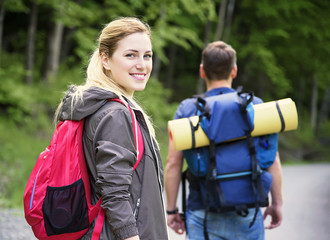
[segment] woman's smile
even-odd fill
[[[118,46],[117,48],[109,60],[108,63],[111,78],[126,91],[129,95],[133,95],[135,91],[143,91],[149,79],[152,68],[152,46],[150,38],[146,33],[141,32],[137,32],[127,36],[118,42]]]

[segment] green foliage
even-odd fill
[[[208,20],[214,20],[217,18],[215,10],[215,5],[213,1],[209,0],[198,1],[194,0],[181,0],[181,2],[187,12],[193,16],[197,16],[201,21],[205,23]]]
[[[2,111],[6,111],[6,114],[0,116],[0,180],[1,184],[0,191],[0,207],[16,207],[21,206],[24,189],[29,175],[40,152],[49,144],[53,130],[52,118],[56,108],[60,100],[63,96],[69,85],[76,84],[81,84],[84,80],[83,70],[79,67],[71,68],[62,65],[57,76],[53,76],[46,84],[36,84],[33,86],[27,86],[20,80],[24,74],[24,69],[19,75],[17,70],[10,68],[1,71],[5,72],[6,80],[1,82],[3,87],[0,88],[0,104]],[[167,127],[167,121],[173,117],[177,105],[167,103],[167,99],[171,96],[171,91],[163,88],[161,84],[155,79],[151,79],[145,91],[137,93],[137,97],[147,112],[153,119],[158,140],[161,147],[161,153],[163,161],[166,157],[168,140]],[[8,78],[14,74],[17,78]],[[10,106],[15,103],[14,107]]]
[[[91,28],[81,28],[74,32],[73,39],[77,42],[78,46],[75,50],[75,54],[80,58],[82,62],[87,62],[90,56],[89,57],[86,53],[90,52],[95,49],[96,45],[96,41],[98,33],[98,30]]]
[[[154,124],[157,139],[159,143],[161,151],[161,155],[164,165],[166,157],[168,146],[168,140],[167,121],[173,118],[175,112],[178,104],[172,103],[168,103],[167,101],[170,97],[172,91],[165,89],[157,79],[150,79],[148,84],[145,90],[141,92],[136,92],[136,97],[147,113],[151,118]]]
[[[4,54],[2,62],[4,66],[4,68],[0,70],[1,85],[0,92],[0,110],[6,115],[13,121],[17,123],[23,123],[25,115],[30,113],[33,110],[31,104],[31,98],[34,93],[32,89],[24,84],[22,80],[25,75],[24,65],[21,62],[22,56],[17,54],[7,55],[9,54]],[[15,62],[17,64],[11,64]]]
[[[99,10],[99,6],[93,1],[85,1],[81,4],[78,3],[74,1],[65,1],[61,4],[58,4],[58,1],[56,4],[57,11],[62,13],[60,17],[61,22],[66,26],[71,28],[76,27],[82,28],[86,27],[86,23],[87,21],[90,25],[92,23],[93,24],[98,22],[102,15],[102,14]]]
[[[152,77],[149,81],[147,86],[145,90],[140,92],[136,92],[136,97],[141,104],[145,109],[147,113],[151,116],[156,127],[167,127],[167,120],[173,118],[177,105],[168,103],[166,100],[170,98],[171,92],[169,89],[165,89],[157,79],[152,79]]]
[[[111,20],[120,16],[136,16],[148,22],[152,29],[153,51],[161,60],[159,79],[151,79],[145,91],[136,94],[138,99],[152,118],[156,127],[157,138],[160,143],[162,157],[165,161],[168,140],[167,121],[173,117],[177,102],[195,93],[201,53],[204,39],[208,39],[205,32],[207,23],[210,23],[210,40],[214,34],[218,19],[218,8],[221,0],[105,0],[101,1],[45,0],[26,1],[20,0],[7,0],[5,6],[6,11],[3,28],[0,76],[0,205],[11,203],[15,205],[20,204],[23,189],[27,178],[39,152],[48,144],[53,129],[51,125],[54,112],[60,100],[70,84],[80,84],[84,79],[84,70],[80,66],[88,61],[89,56],[95,48],[99,30]],[[290,97],[296,101],[301,116],[299,120],[300,125],[299,130],[280,134],[280,152],[284,161],[292,160],[296,161],[328,159],[329,139],[330,134],[329,113],[325,112],[322,120],[315,131],[310,128],[310,119],[312,79],[317,79],[318,107],[321,105],[329,85],[330,23],[328,16],[330,1],[320,0],[307,0],[295,1],[279,0],[275,1],[265,0],[254,1],[248,0],[236,0],[233,19],[231,26],[224,24],[226,30],[230,30],[230,37],[228,42],[237,50],[238,76],[234,81],[234,85],[243,85],[245,89],[254,91],[265,100],[272,100],[284,97]],[[47,84],[42,82],[41,73],[45,70],[44,63],[47,56],[47,40],[51,31],[49,26],[56,21],[60,21],[65,27],[63,42],[69,43],[69,57],[61,62],[61,66],[57,76],[50,77]],[[24,67],[28,22],[31,12],[31,3],[38,4],[38,30],[35,42],[35,64],[33,84],[28,85],[23,81],[27,73]],[[168,72],[172,66],[173,74],[172,89],[165,89],[160,82],[167,82]],[[169,62],[169,50],[176,47],[176,57]]]
[[[300,92],[296,90],[299,86],[299,80],[302,78],[312,79],[316,71],[320,74],[324,71],[322,66],[326,66],[327,60],[325,56],[329,56],[329,21],[324,18],[326,13],[330,6],[329,1],[290,1],[282,0],[274,1],[263,0],[261,1],[244,1],[236,5],[240,14],[234,19],[233,38],[232,37],[233,44],[238,53],[238,63],[243,62],[244,67],[238,71],[244,74],[244,79],[254,79],[257,85],[253,87],[258,90],[258,85],[267,82],[263,86],[263,91],[276,98],[291,95],[294,99]],[[328,78],[321,80],[327,82]]]
[[[330,141],[330,122],[329,120],[322,124],[320,128],[320,134],[316,137],[313,130],[309,126],[309,121],[308,116],[304,115],[299,120],[299,126],[297,130],[288,132],[280,133],[279,138],[279,150],[282,162],[305,162],[303,161],[315,162],[330,161],[329,157],[330,151],[329,147]]]
[[[24,0],[9,0],[9,1],[7,0],[5,4],[5,8],[10,11],[15,12],[27,12],[29,11],[28,7],[24,4]]]
[[[13,55],[11,58],[7,58],[8,68],[1,70],[0,107],[2,113],[0,116],[0,173],[0,207],[21,207],[23,194],[26,182],[38,157],[39,153],[49,144],[54,128],[52,124],[53,116],[56,108],[65,91],[70,84],[77,84],[83,81],[83,79],[80,68],[69,69],[62,67],[57,77],[51,78],[48,84],[36,84],[32,86],[28,86],[22,81],[24,74],[23,68],[19,68],[19,64],[13,65],[8,62],[17,62]]]
[[[22,201],[24,189],[35,162],[40,152],[46,147],[50,140],[40,131],[30,131],[31,126],[23,126],[19,127],[9,119],[4,117],[0,117],[0,129],[1,133],[0,138],[0,183],[1,181],[0,190],[0,207],[22,207]],[[29,124],[33,124],[32,120]],[[49,124],[47,128],[51,128]]]

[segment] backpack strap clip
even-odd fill
[[[254,92],[250,91],[242,91],[237,93],[239,97],[238,99],[240,104],[240,107],[241,111],[245,113],[246,111],[247,106],[253,101],[254,96]]]
[[[236,206],[235,208],[236,212],[239,216],[246,217],[249,213],[248,207],[245,205],[239,205],[241,206]]]
[[[197,114],[199,117],[199,122],[201,121],[202,117],[207,117],[205,118],[209,119],[211,115],[211,111],[207,104],[206,100],[205,99],[201,97],[197,97],[195,104],[197,108]]]

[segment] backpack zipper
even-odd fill
[[[216,179],[222,179],[237,178],[247,176],[252,174],[252,171],[244,171],[240,172],[228,173],[217,175]],[[261,174],[263,171],[262,169],[259,173]]]
[[[42,166],[45,163],[42,163],[37,173],[34,183],[31,195],[30,202],[29,210],[33,209],[32,208],[32,206],[35,190],[38,177],[40,171]],[[48,154],[47,153],[44,157],[43,155],[43,160],[45,161]],[[48,146],[45,150],[46,151],[44,152],[49,151]]]
[[[198,150],[197,153],[197,161],[198,167],[197,165],[198,169],[198,174],[199,176],[201,171],[200,170],[200,160],[201,160],[200,156],[200,152]]]
[[[33,199],[35,191],[37,181],[38,177],[41,167],[40,167],[36,176],[33,187],[31,196],[30,200],[30,204],[29,208],[31,211],[32,207]]]

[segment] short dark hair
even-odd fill
[[[205,74],[208,80],[227,79],[230,75],[231,72],[236,63],[236,51],[229,45],[222,41],[216,41],[207,45],[207,47],[203,50],[202,55],[202,62]]]

